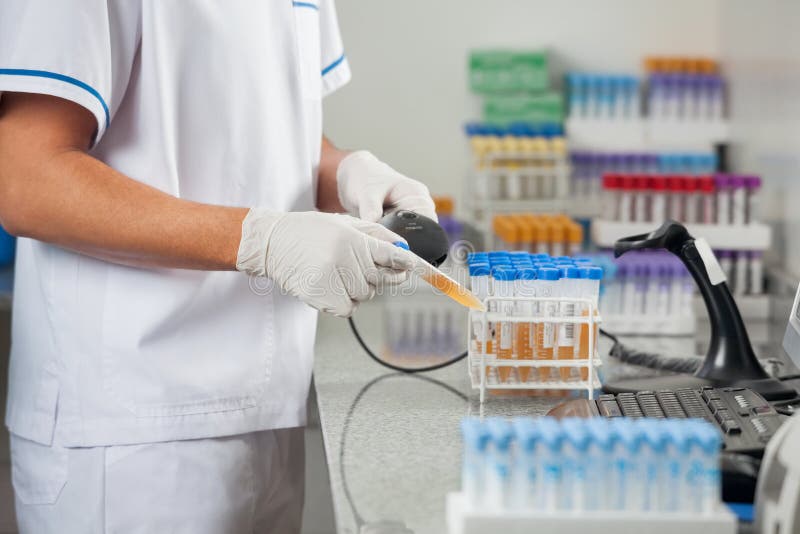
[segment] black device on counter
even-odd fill
[[[614,256],[618,257],[632,250],[655,249],[664,249],[679,257],[696,282],[706,306],[711,327],[711,338],[704,362],[694,374],[625,379],[604,383],[603,388],[606,392],[615,393],[684,388],[719,387],[730,386],[750,388],[769,400],[791,399],[797,396],[796,390],[771,377],[763,368],[756,357],[737,306],[725,280],[712,282],[709,271],[719,267],[710,249],[705,241],[693,238],[682,224],[669,220],[651,233],[638,235],[618,240],[614,247]]]

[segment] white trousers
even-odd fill
[[[304,440],[302,427],[258,432],[228,437],[123,446],[76,448],[43,445],[11,435],[12,474],[19,534],[169,533],[214,534],[274,533],[287,534],[300,532],[304,493]]]

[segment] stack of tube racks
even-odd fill
[[[484,301],[486,312],[471,310],[468,328],[468,369],[472,388],[480,390],[480,403],[485,402],[486,390],[586,390],[590,400],[601,384],[597,373],[602,362],[598,355],[597,340],[601,318],[594,300],[590,298],[544,297],[514,297],[488,296]],[[565,309],[574,311],[568,315],[558,312]]]
[[[476,220],[481,221],[484,235],[488,240],[492,238],[491,223],[496,214],[525,211],[546,212],[570,211],[573,207],[569,197],[570,179],[570,169],[566,143],[561,128],[556,126],[544,129],[524,124],[512,125],[506,128],[471,123],[466,129],[473,160],[466,198]]]

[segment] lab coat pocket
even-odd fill
[[[51,504],[55,503],[62,489],[66,483],[68,474],[68,449],[54,444],[49,446],[25,439],[12,433],[10,438],[12,477],[12,482],[16,496],[24,504],[28,505]]]
[[[297,45],[298,68],[303,97],[314,100],[320,100],[322,87],[321,60],[320,29],[319,10],[310,3],[303,2],[294,7],[295,30]]]
[[[236,272],[155,271],[130,269],[116,271],[109,277],[104,318],[103,385],[110,397],[139,417],[182,416],[237,411],[257,405],[264,395],[271,376],[275,332],[271,295],[260,297],[252,293],[247,278]]]

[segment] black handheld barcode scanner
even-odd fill
[[[400,210],[383,216],[379,223],[405,239],[411,252],[420,257],[435,267],[443,263],[447,257],[449,248],[449,242],[446,234],[442,227],[434,220],[414,212],[405,210]]]

